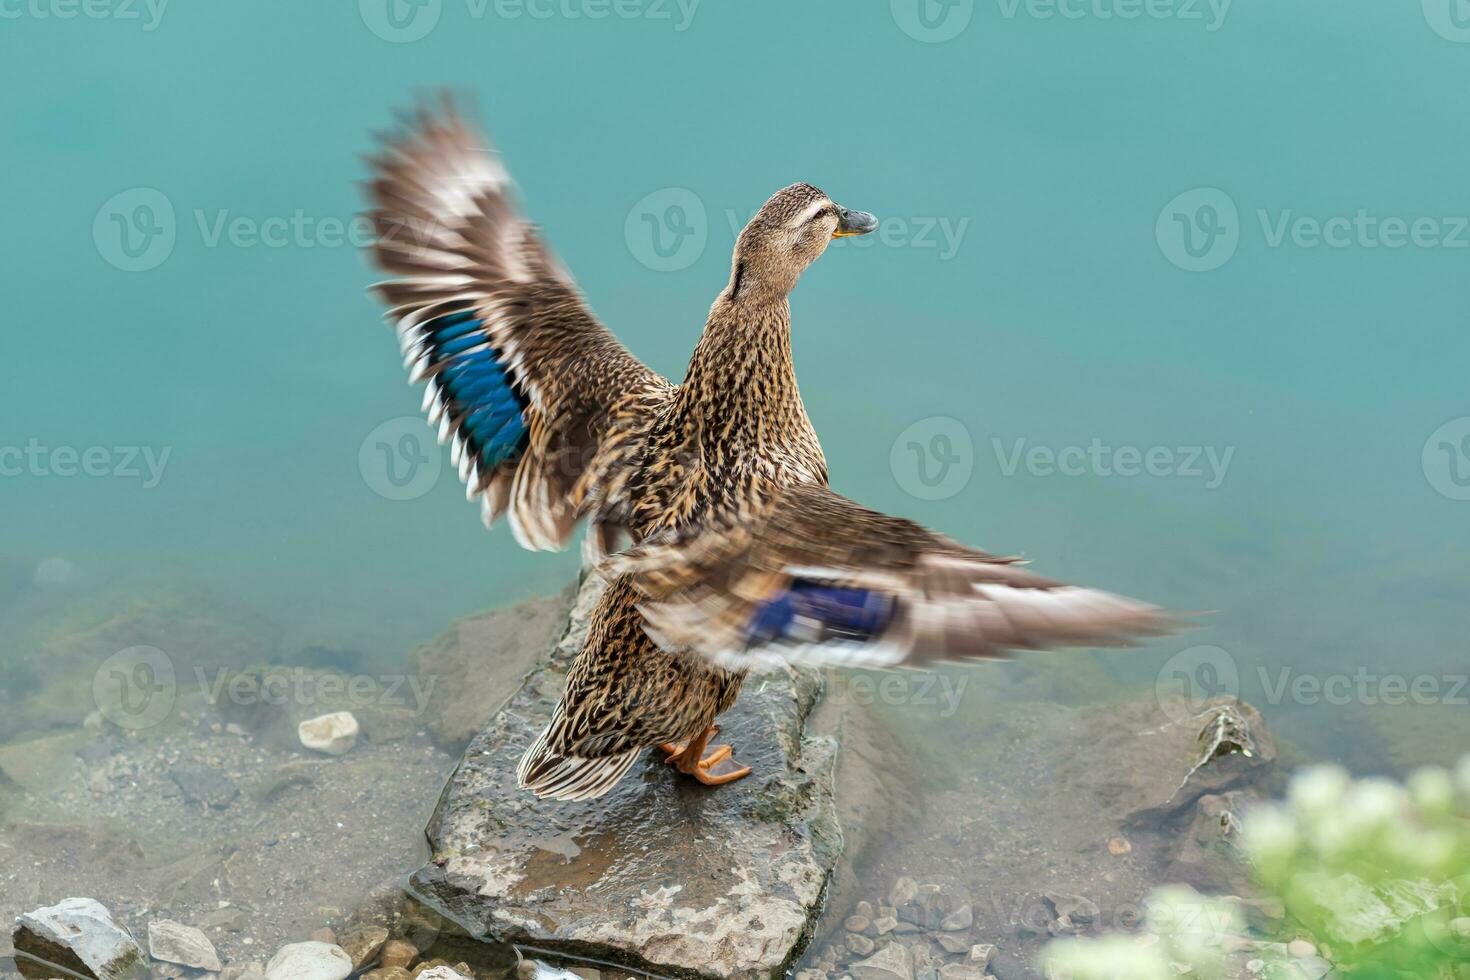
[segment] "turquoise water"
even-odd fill
[[[733,231],[775,188],[803,179],[886,221],[873,239],[837,244],[793,296],[798,374],[840,490],[992,550],[1025,553],[1045,573],[1210,613],[1197,632],[1104,661],[1117,678],[1146,685],[1176,669],[1207,690],[1237,688],[1308,754],[1387,769],[1464,748],[1470,458],[1467,313],[1470,11],[1461,0],[1131,4],[1124,0],[892,4],[435,0],[426,7],[338,4],[141,5],[30,0],[0,7],[0,123],[6,134],[3,522],[11,625],[102,591],[199,588],[255,611],[297,639],[391,664],[453,617],[555,590],[572,576],[577,556],[522,553],[504,527],[486,534],[447,467],[433,480],[420,427],[392,421],[418,412],[351,233],[370,136],[419,91],[447,85],[474,96],[538,220],[605,322],[656,369],[677,378],[727,271]],[[1414,745],[1393,742],[1404,713],[1414,714]],[[1384,675],[1425,682],[1402,699]]]

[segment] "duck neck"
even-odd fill
[[[756,447],[786,442],[810,426],[799,395],[792,356],[790,307],[785,295],[743,288],[725,290],[714,304],[680,390],[681,410],[686,424],[700,443],[710,448],[725,443]]]

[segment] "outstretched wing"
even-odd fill
[[[669,392],[669,384],[633,357],[587,308],[571,278],[513,206],[511,182],[498,156],[447,101],[440,110],[422,109],[405,120],[402,131],[384,138],[368,188],[377,239],[371,249],[375,262],[395,278],[374,287],[388,304],[413,382],[427,381],[424,407],[442,442],[448,442],[470,499],[482,496],[482,516],[488,527],[507,511],[518,542],[529,549],[554,550],[563,547],[593,494],[600,469],[628,422]]]
[[[970,549],[910,521],[869,510],[819,485],[804,485],[783,490],[757,520],[680,539],[651,541],[608,559],[604,570],[611,575],[627,574],[645,599],[641,606],[650,635],[664,648],[689,648],[731,667],[779,660],[875,667],[915,666],[934,660],[999,657],[1006,648],[1127,645],[1136,637],[1167,632],[1169,619],[1158,608],[1100,591],[1061,584],[1032,574],[1016,560]]]

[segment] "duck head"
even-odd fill
[[[794,287],[802,272],[823,253],[833,238],[870,233],[879,223],[872,214],[847,209],[838,205],[819,189],[807,183],[797,183],[780,190],[765,203],[740,233],[734,251],[730,297],[738,298],[753,294],[784,298]]]

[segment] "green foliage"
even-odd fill
[[[1344,770],[1329,766],[1310,767],[1293,778],[1285,801],[1254,808],[1243,820],[1240,842],[1263,888],[1283,901],[1289,918],[1310,934],[1334,963],[1335,975],[1354,980],[1442,980],[1470,978],[1470,759],[1468,755],[1453,773],[1439,768],[1420,769],[1403,786],[1385,779],[1352,780]],[[1278,945],[1247,942],[1232,903],[1207,899],[1187,888],[1162,888],[1152,895],[1143,936],[1069,940],[1051,943],[1043,954],[1048,976],[1070,980],[1153,980],[1178,975],[1177,963],[1202,980],[1227,976],[1225,952],[1249,949],[1266,978],[1315,978],[1326,965],[1290,959]]]

